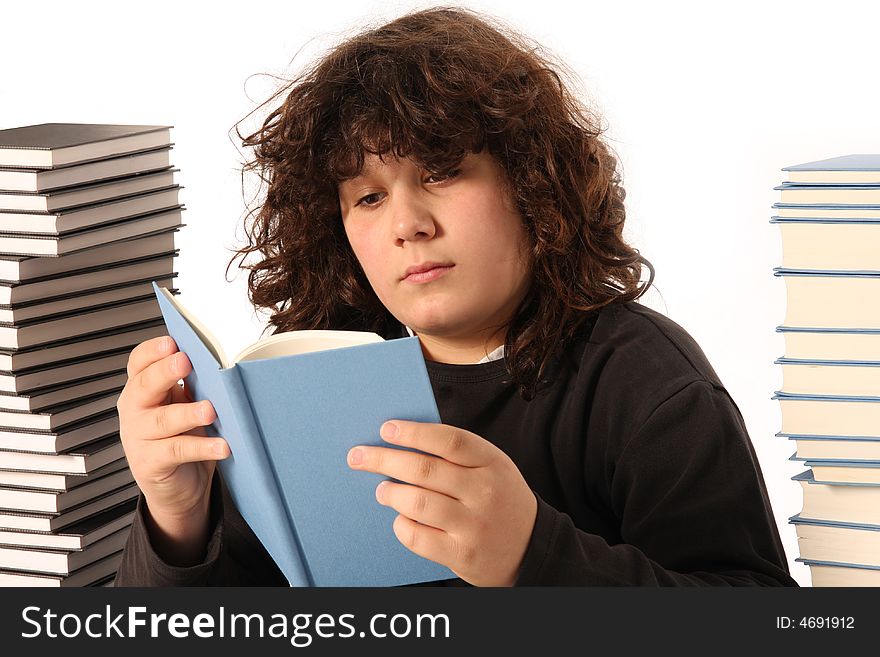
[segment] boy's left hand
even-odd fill
[[[419,450],[428,454],[374,446],[357,446],[348,453],[350,468],[382,474],[410,484],[382,481],[376,491],[377,501],[400,512],[393,525],[395,534],[402,544],[415,553],[446,566],[465,581],[477,586],[510,586],[514,584],[533,529],[537,512],[536,498],[513,461],[496,446],[476,434],[448,425],[395,420],[383,424],[380,434],[386,442]]]

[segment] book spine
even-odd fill
[[[250,400],[238,366],[219,371],[229,400],[227,418],[222,418],[220,409],[215,409],[221,422],[231,420],[237,430],[222,436],[229,442],[232,453],[231,457],[218,463],[224,477],[230,484],[229,489],[239,510],[293,586],[314,586],[313,580],[306,565],[301,545],[279,484],[276,469],[268,457],[263,438],[254,417]],[[295,551],[290,550],[290,546],[297,546]]]

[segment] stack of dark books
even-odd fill
[[[857,154],[786,167],[789,179],[776,188],[781,194],[772,222],[782,230],[783,264],[774,271],[785,280],[787,297],[784,325],[777,328],[785,337],[785,355],[776,361],[782,368],[783,387],[774,397],[780,402],[782,429],[778,435],[791,441],[796,451],[791,458],[808,468],[794,477],[803,491],[803,510],[789,520],[797,530],[800,561],[810,566],[813,586],[880,586],[880,155]]]
[[[86,586],[112,583],[132,519],[138,490],[128,467],[120,440],[116,401],[125,382],[128,354],[137,343],[166,333],[151,282],[174,289],[174,240],[183,209],[170,160],[170,126],[43,124],[0,131],[0,586]]]

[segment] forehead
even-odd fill
[[[411,158],[402,158],[389,153],[383,154],[365,153],[363,159],[363,164],[360,170],[355,177],[369,175],[379,171],[387,170],[393,168],[399,168],[403,162],[412,162]]]
[[[352,177],[344,179],[339,182],[339,186],[343,187],[347,185],[356,184],[365,180],[381,176],[392,176],[396,175],[406,168],[419,168],[419,164],[410,158],[402,158],[390,154],[378,155],[371,153],[364,154],[363,165]]]

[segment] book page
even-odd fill
[[[225,354],[220,344],[210,331],[191,313],[165,288],[157,287],[157,288],[186,321],[198,336],[215,359],[222,367],[226,368],[231,365],[226,358]]]
[[[233,363],[244,361],[265,359],[360,345],[384,341],[382,337],[372,332],[319,330],[303,330],[277,334],[266,338],[246,347],[233,359]]]
[[[354,331],[310,330],[293,331],[269,336],[245,347],[232,360],[228,360],[219,342],[212,333],[165,288],[157,288],[174,307],[195,332],[218,363],[225,369],[241,361],[265,359],[360,345],[384,341],[382,337],[372,332]]]

